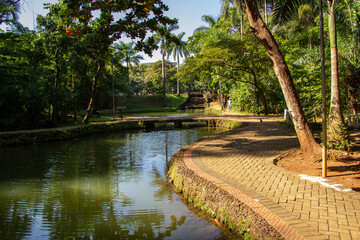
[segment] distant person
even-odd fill
[[[230,111],[232,107],[232,102],[230,98],[228,101],[228,110]]]

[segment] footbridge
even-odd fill
[[[183,123],[195,123],[193,122],[204,123],[210,127],[216,127],[223,126],[230,122],[234,122],[234,119],[226,119],[222,117],[210,116],[206,117],[202,116],[187,116],[185,117],[145,117],[147,118],[133,117],[127,118],[123,121],[132,122],[130,121],[135,121],[139,122],[147,129],[155,128],[157,123],[158,124],[163,124],[170,123],[174,124],[174,127],[179,128],[183,127]],[[239,122],[237,121],[235,120],[235,122]]]

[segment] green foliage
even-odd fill
[[[155,63],[149,68],[147,70],[145,79],[147,92],[153,94],[160,94],[163,92],[162,65],[162,61],[158,61]],[[177,72],[175,64],[172,63],[166,60],[165,64],[165,68],[166,92],[171,93],[172,93],[172,91],[176,89],[176,83],[172,78],[172,76]]]
[[[133,96],[127,99],[126,105],[128,110],[134,112],[162,112],[165,110],[163,104],[163,100],[161,95],[144,95],[142,96]],[[169,110],[175,110],[179,108],[179,106],[187,100],[187,95],[177,95],[167,94],[167,102],[169,106]]]
[[[283,105],[283,101],[282,97],[278,97],[281,90],[272,70],[272,66],[264,49],[254,37],[250,33],[240,36],[238,30],[232,24],[237,22],[236,18],[228,20],[220,20],[206,31],[196,32],[189,40],[189,47],[195,55],[195,57],[187,59],[186,64],[182,66],[176,76],[184,82],[199,82],[206,85],[207,89],[220,95],[220,83],[222,94],[233,101],[233,109],[241,109],[245,111],[269,113],[269,112],[275,112]]]
[[[45,4],[49,12],[46,16],[38,16],[36,32],[14,29],[10,32],[0,32],[0,75],[2,80],[0,84],[0,130],[11,130],[55,126],[64,122],[69,114],[88,108],[90,98],[92,103],[90,108],[109,108],[113,91],[113,82],[115,95],[125,94],[131,95],[133,91],[144,91],[144,80],[136,82],[129,81],[129,69],[133,63],[137,64],[140,57],[136,53],[141,50],[149,54],[157,47],[155,43],[150,41],[145,41],[148,32],[159,30],[163,25],[172,26],[176,25],[176,19],[170,19],[162,14],[169,8],[159,0],[143,1],[122,0],[118,1],[92,1],[88,0],[74,1],[65,0],[54,4]],[[0,2],[0,21],[13,24],[19,11],[18,6],[19,1],[10,1]],[[124,46],[115,51],[110,46],[124,35],[132,39],[135,44],[129,44],[127,50]],[[122,66],[123,62],[127,63],[127,67]]]

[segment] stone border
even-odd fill
[[[226,119],[219,117],[162,117],[158,118],[134,118],[110,122],[99,123],[66,127],[58,128],[40,129],[19,131],[7,132],[0,132],[0,147],[15,145],[34,144],[64,140],[79,138],[80,137],[123,130],[146,129],[153,129],[155,123],[177,122],[186,121],[200,121],[198,122],[206,121],[209,127],[223,127],[231,129],[237,128],[241,126],[240,122],[230,119]]]
[[[302,226],[303,221],[290,217],[284,209],[262,196],[240,184],[233,185],[234,183],[229,184],[226,179],[205,167],[202,163],[198,156],[200,146],[213,139],[219,137],[219,135],[208,138],[200,140],[186,147],[174,155],[169,165],[169,169],[168,176],[170,181],[180,193],[184,195],[184,198],[191,202],[196,206],[219,220],[236,233],[242,235],[247,232],[253,239],[307,239],[304,235],[291,225]],[[325,239],[322,235],[318,239]],[[291,221],[290,225],[287,221]]]

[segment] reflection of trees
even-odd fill
[[[178,221],[175,216],[171,216],[171,226],[167,227],[164,231],[155,231],[156,228],[152,226],[160,226],[161,222],[165,221],[165,216],[161,215],[157,212],[153,213],[123,216],[121,219],[117,219],[115,215],[111,216],[107,222],[103,222],[95,226],[95,230],[94,239],[161,239],[165,237],[169,237],[173,231],[177,230],[177,227],[182,225],[186,221],[186,217],[182,216]]]
[[[1,211],[0,214],[0,239],[20,239],[26,234],[24,233],[30,232],[33,221],[32,214],[30,210],[29,212],[28,206],[24,206],[23,201],[33,201],[31,196],[24,199],[19,198],[16,196],[12,196],[17,199],[6,199],[4,202],[4,196],[1,197],[0,206]],[[5,193],[1,192],[1,196]],[[11,193],[7,193],[11,195]]]
[[[1,157],[0,166],[0,181],[5,181],[15,179],[21,177],[21,179],[32,179],[40,177],[38,176],[43,176],[47,173],[49,168],[51,165],[48,160],[48,154],[44,151],[40,151],[41,147],[36,145],[34,146],[27,146],[13,147],[9,147],[5,149],[1,149],[0,153]]]
[[[172,188],[166,178],[162,175],[160,173],[157,169],[155,165],[153,165],[152,172],[151,172],[153,179],[151,183],[150,182],[151,186],[156,186],[158,190],[154,191],[154,198],[157,199],[164,199],[165,197],[169,200],[173,201]]]
[[[141,183],[144,174],[151,175],[149,185],[155,190],[153,194],[155,201],[166,199],[173,201],[172,189],[165,178],[165,157],[159,161],[158,157],[164,153],[170,156],[178,150],[180,138],[187,138],[186,144],[197,139],[197,133],[185,133],[178,137],[179,131],[172,131],[166,132],[160,131],[140,134],[134,133],[114,134],[99,138],[98,136],[74,141],[25,147],[17,152],[16,147],[7,155],[0,164],[0,239],[20,239],[27,235],[31,234],[34,228],[41,228],[42,234],[49,234],[48,238],[53,239],[75,238],[89,236],[96,238],[122,238],[137,239],[150,238],[159,239],[168,236],[187,220],[185,216],[178,218],[171,216],[171,223],[164,227],[166,217],[162,209],[147,209],[137,212],[128,210],[136,205],[136,200],[120,190],[121,183]],[[151,159],[151,169],[145,169],[144,162]]]

